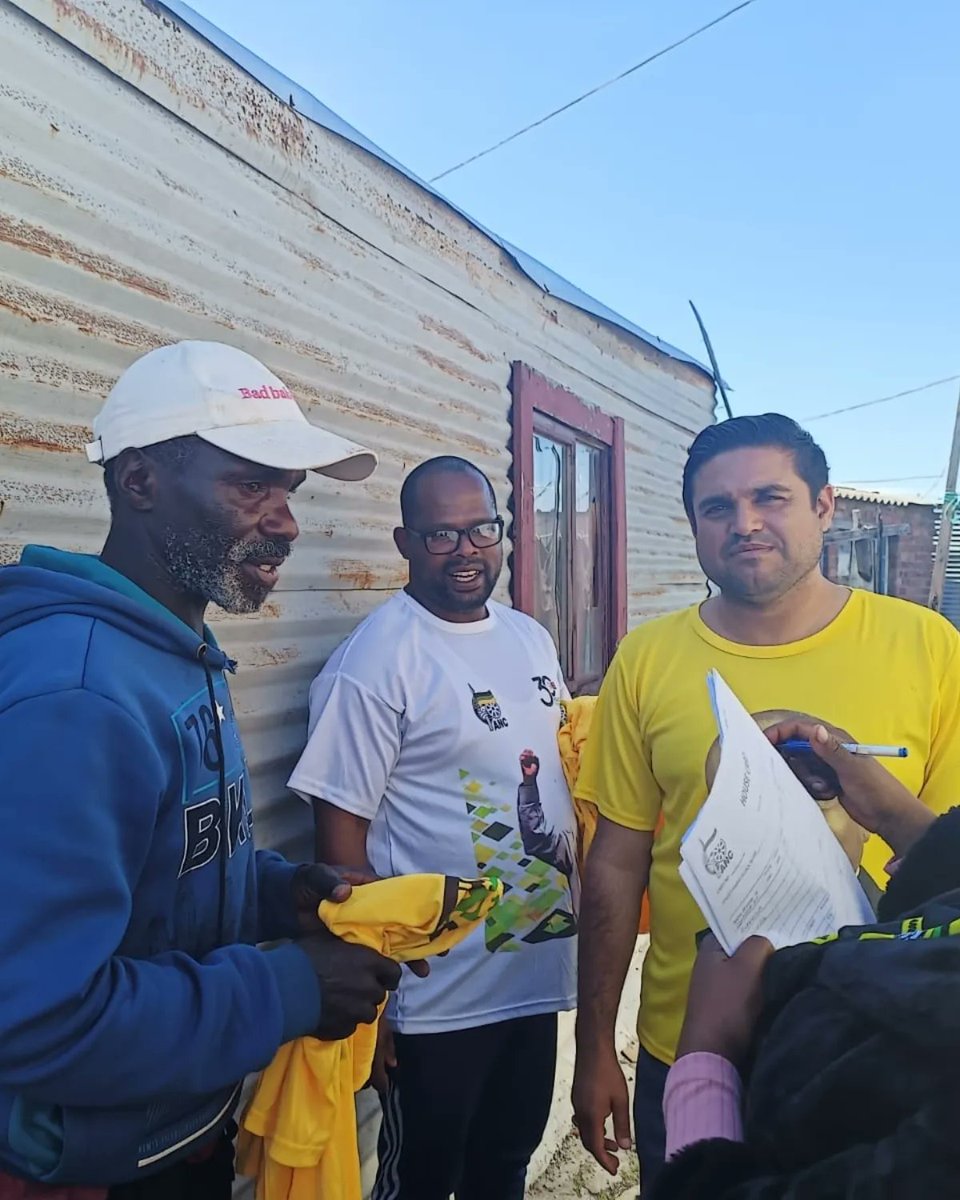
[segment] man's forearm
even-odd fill
[[[612,1040],[623,986],[635,946],[641,901],[647,880],[648,870],[615,865],[591,851],[587,861],[580,915],[577,1039],[580,1045],[597,1045]]]
[[[315,827],[315,844],[316,860],[336,866],[370,870],[371,866],[367,857],[366,842],[370,822],[338,808],[319,798],[313,800]]]

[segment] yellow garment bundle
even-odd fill
[[[306,1036],[284,1045],[260,1077],[244,1118],[238,1144],[238,1169],[241,1174],[256,1177],[256,1200],[362,1200],[354,1095],[369,1080],[377,1038],[377,1025],[360,1026],[350,1038],[333,1043]],[[323,902],[318,912],[327,929],[349,942],[365,945],[401,963],[446,952],[479,926],[502,896],[502,883],[491,879],[465,880],[427,874],[396,877],[357,887],[344,903]]]
[[[583,696],[561,702],[564,719],[558,731],[558,743],[562,766],[571,795],[578,825],[578,865],[582,873],[587,854],[596,832],[598,817],[596,805],[591,801],[577,796],[576,789],[582,755],[588,738],[592,719],[597,701],[596,696]],[[649,904],[647,892],[643,896],[639,927],[639,933],[649,933]]]
[[[576,794],[576,785],[579,774],[581,757],[589,734],[590,726],[597,699],[594,695],[560,701],[563,720],[558,730],[557,736],[561,763],[573,803],[578,826],[578,861],[581,871],[597,828],[597,808],[592,802],[579,799]]]

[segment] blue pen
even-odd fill
[[[841,743],[842,748],[852,755],[874,757],[897,758],[908,758],[908,749],[904,747],[850,743]],[[775,747],[783,753],[812,754],[813,750],[808,740],[789,739],[779,744]]]

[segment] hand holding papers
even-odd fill
[[[721,759],[710,795],[682,840],[680,874],[724,950],[731,955],[750,935],[764,936],[777,948],[825,935],[845,925],[868,923],[874,916],[848,860],[819,809],[718,673],[713,671],[707,679],[721,740]]]

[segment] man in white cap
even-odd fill
[[[88,458],[103,465],[112,514],[109,536],[99,558],[28,546],[19,565],[0,569],[0,869],[8,899],[0,930],[0,1200],[15,1196],[125,1200],[228,1200],[232,1176],[231,1120],[240,1080],[269,1063],[281,1043],[304,1034],[339,1039],[375,1017],[377,1006],[398,982],[399,967],[369,950],[341,942],[318,928],[317,903],[348,896],[351,879],[321,865],[292,865],[271,852],[254,852],[248,775],[225,674],[235,669],[203,622],[208,603],[232,612],[254,612],[265,601],[299,531],[288,504],[309,469],[343,480],[362,480],[377,464],[374,455],[308,422],[285,385],[251,356],[222,344],[186,342],[156,350],[134,363],[119,380],[95,422]]]

